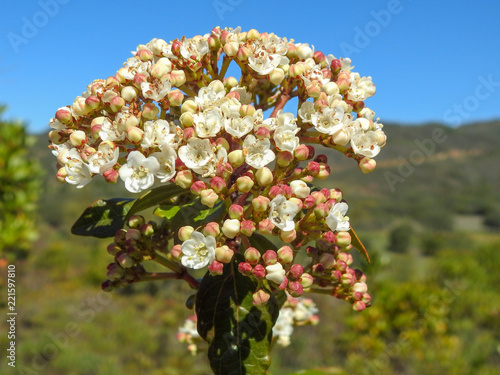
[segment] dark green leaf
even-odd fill
[[[170,206],[172,205],[158,207],[154,213],[158,216],[170,221],[172,226],[171,229],[176,232],[181,226],[191,225],[190,226],[196,227],[212,221],[219,221],[225,212],[223,202],[219,200],[212,209],[201,203],[200,199],[196,199],[196,200],[181,206]]]
[[[156,205],[164,203],[169,199],[178,195],[187,190],[175,185],[166,185],[151,190],[137,199],[131,199],[115,198],[107,200],[98,200],[89,206],[75,223],[70,231],[75,235],[92,236],[100,238],[105,238],[114,236],[117,230],[121,229],[128,218],[135,213]]]
[[[224,266],[223,275],[213,276],[208,273],[202,280],[196,299],[196,311],[198,318],[198,330],[202,338],[209,343],[208,355],[214,374],[221,375],[241,374],[254,375],[265,374],[270,364],[270,345],[272,337],[272,330],[279,312],[279,306],[273,294],[266,305],[254,306],[252,297],[258,286],[256,281],[240,274],[238,270],[238,264],[236,260]]]
[[[100,238],[105,238],[114,236],[117,230],[123,227],[124,217],[134,204],[135,199],[129,199],[113,198],[115,199],[103,200],[98,200],[91,204],[83,213],[73,226],[71,232],[76,235],[87,236],[92,236]]]
[[[277,247],[274,244],[274,243],[264,236],[258,233],[254,233],[251,237],[249,237],[250,244],[258,250],[262,254],[266,252],[268,250],[273,250],[277,251]]]
[[[182,193],[188,191],[184,188],[182,188],[174,184],[169,185],[164,185],[157,188],[152,189],[142,196],[136,200],[135,204],[131,208],[127,214],[124,220],[128,219],[131,216],[136,213],[151,207],[163,204],[168,200]]]

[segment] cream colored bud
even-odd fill
[[[272,183],[274,178],[272,171],[268,168],[266,167],[265,167],[258,169],[255,175],[257,181],[260,186],[266,186]]]
[[[181,109],[181,113],[185,113],[188,112],[193,114],[196,113],[196,112],[198,108],[197,104],[191,99],[187,99],[182,105]]]
[[[245,162],[245,158],[242,150],[234,150],[228,154],[228,160],[230,164],[234,167],[238,167],[240,166]]]
[[[81,146],[86,143],[88,142],[85,132],[78,130],[77,131],[73,131],[70,136],[70,141],[72,145],[76,147]]]
[[[193,120],[194,122],[193,116],[191,112],[185,112],[180,116],[179,120],[181,124],[184,128],[192,127],[193,125]]]
[[[223,225],[221,229],[224,235],[229,238],[233,238],[239,234],[240,230],[240,221],[237,219],[228,219],[226,220],[225,220]]]
[[[246,193],[250,191],[254,185],[254,182],[250,177],[246,176],[241,176],[243,177],[239,177],[236,181],[236,184],[237,190],[241,192]]]
[[[344,146],[349,142],[351,138],[349,130],[344,128],[337,132],[332,138],[333,143],[337,145]]]
[[[137,97],[137,89],[132,86],[125,86],[121,91],[121,97],[128,102],[130,102],[136,99]]]
[[[277,85],[281,84],[285,77],[285,74],[283,70],[279,68],[275,68],[277,69],[273,69],[269,75],[269,78],[272,84]]]
[[[338,85],[334,82],[328,82],[327,84],[323,86],[323,90],[327,95],[332,96],[330,95],[335,95],[339,93],[339,89]]]
[[[195,232],[194,231],[194,228],[191,226],[184,226],[179,229],[178,234],[179,240],[183,242],[190,239],[191,237],[191,233]]]

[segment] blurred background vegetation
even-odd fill
[[[407,127],[392,124],[385,127],[389,142],[377,159],[378,167],[372,174],[362,175],[353,161],[328,153],[333,175],[321,185],[341,188],[348,203],[351,222],[373,257],[370,265],[355,253],[357,265],[366,272],[373,305],[361,313],[354,313],[348,304],[325,296],[312,296],[320,309],[320,325],[295,328],[290,347],[273,349],[272,375],[290,374],[302,369],[319,368],[311,374],[497,374],[500,368],[500,301],[498,297],[500,254],[500,202],[499,197],[500,121],[467,125],[453,130],[438,124]],[[129,196],[120,185],[108,185],[97,179],[82,190],[56,182],[56,160],[49,150],[46,135],[27,135],[22,124],[2,119],[0,123],[0,266],[2,295],[5,295],[6,262],[15,263],[17,278],[17,373],[59,375],[132,374],[177,375],[189,371],[190,375],[211,374],[204,354],[190,356],[184,345],[176,342],[177,329],[192,312],[183,305],[191,291],[185,285],[174,281],[134,285],[112,293],[101,292],[100,283],[105,279],[106,265],[113,260],[105,250],[109,241],[71,236],[70,227],[87,205],[99,198]],[[434,143],[432,136],[434,129],[442,129],[447,138],[444,142]],[[6,334],[0,337],[1,348],[8,347]],[[1,355],[0,366],[6,368],[6,357]],[[429,146],[425,152],[418,147],[419,142]],[[0,306],[3,310],[7,301],[3,297]]]

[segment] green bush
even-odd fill
[[[8,121],[1,119],[1,115],[5,110],[5,106],[0,106],[0,257],[15,258],[25,257],[31,244],[38,237],[35,223],[36,205],[39,194],[41,167],[38,162],[30,153],[30,149],[35,139],[27,135],[23,123]]]
[[[411,239],[413,235],[413,228],[409,223],[405,223],[397,226],[390,232],[389,239],[389,245],[388,247],[390,251],[398,253],[407,253],[411,242]]]

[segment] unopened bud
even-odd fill
[[[299,280],[303,287],[304,288],[308,288],[312,286],[314,282],[314,278],[310,274],[306,273],[303,273],[300,278],[300,280]]]
[[[186,189],[190,187],[192,183],[193,179],[193,175],[191,171],[187,170],[182,170],[177,173],[175,179],[175,184],[181,187]]]
[[[266,271],[264,267],[260,264],[258,264],[254,266],[252,273],[255,277],[259,279],[264,279],[262,278],[266,277]]]
[[[242,262],[238,264],[238,269],[240,273],[246,276],[248,276],[252,274],[252,272],[253,268],[251,264],[246,262]]]
[[[170,254],[172,258],[172,260],[176,261],[180,261],[182,256],[182,253],[181,244],[178,244],[173,246],[170,252]]]
[[[235,168],[239,167],[240,166],[245,162],[245,158],[242,150],[234,150],[228,154],[228,160],[231,165]]]
[[[142,117],[147,120],[154,120],[156,119],[159,112],[159,108],[155,105],[152,103],[145,103],[142,108]]]
[[[259,185],[264,187],[272,183],[274,178],[272,171],[268,168],[266,167],[262,167],[256,171],[255,178]]]
[[[86,133],[80,130],[76,130],[78,131],[73,131],[70,136],[70,141],[73,146],[78,147],[83,145],[87,143],[88,141],[86,134]]]
[[[292,153],[288,151],[280,151],[277,155],[276,162],[279,166],[284,167],[285,167],[289,166],[292,161],[293,161],[294,157]]]
[[[131,143],[136,144],[138,144],[142,142],[144,135],[144,131],[136,126],[131,126],[127,131],[127,139],[129,139]]]
[[[191,226],[182,226],[178,231],[178,236],[181,242],[182,241],[183,242],[190,239],[191,238],[191,234],[194,232],[194,228]]]
[[[116,169],[111,168],[103,172],[103,176],[108,183],[116,183],[118,179],[119,175],[118,171],[114,170]]]
[[[210,222],[206,224],[202,231],[202,233],[206,236],[211,236],[215,238],[220,235],[220,227],[218,223],[216,222]]]
[[[222,275],[223,274],[223,270],[224,264],[216,260],[215,260],[208,266],[208,270],[212,276]]]
[[[202,190],[206,190],[207,188],[206,183],[200,180],[193,183],[190,188],[191,193],[192,193],[195,195],[200,196]]]
[[[72,123],[74,121],[73,120],[70,109],[69,108],[67,109],[60,109],[56,112],[55,117],[57,120],[63,124],[67,125]]]
[[[296,298],[301,296],[303,293],[303,287],[300,282],[296,281],[293,281],[288,283],[287,290],[291,296]]]
[[[265,219],[265,220],[259,222],[259,232],[262,234],[272,234],[272,232],[275,226],[274,225],[269,219]]]
[[[358,312],[362,311],[366,308],[366,304],[364,302],[360,301],[356,301],[352,306],[352,308],[354,311],[358,311]]]
[[[338,232],[336,238],[336,245],[341,246],[347,246],[351,244],[351,235],[348,233],[350,232],[342,231],[340,232]]]
[[[200,192],[201,202],[203,204],[209,207],[209,208],[213,208],[215,204],[219,198],[218,194],[217,194],[211,189],[205,189]]]
[[[270,294],[261,289],[260,289],[254,293],[252,297],[253,299],[252,301],[253,305],[257,305],[257,306],[265,304],[269,301],[270,297]]]
[[[293,255],[293,250],[288,246],[282,246],[277,252],[279,262],[283,264],[288,264],[293,262],[294,254]]]
[[[296,239],[297,235],[295,228],[294,230],[286,231],[281,230],[279,234],[280,239],[285,243],[290,243],[294,241]]]
[[[250,220],[243,220],[241,223],[241,232],[243,235],[250,236],[255,232],[256,228],[254,222]]]
[[[137,97],[137,89],[132,86],[127,86],[122,89],[120,94],[123,99],[128,102],[130,102],[136,99]]]
[[[183,94],[180,90],[176,89],[171,91],[167,94],[168,100],[171,106],[181,106],[182,103],[184,99],[184,95]]]
[[[244,255],[246,262],[248,262],[250,264],[255,265],[260,261],[260,257],[261,257],[260,253],[256,248],[252,247],[248,247],[245,251]]]
[[[285,73],[283,70],[279,68],[274,68],[269,75],[269,79],[272,84],[277,86],[281,84],[285,77]]]
[[[132,267],[135,263],[134,259],[125,253],[121,253],[116,257],[116,261],[124,268],[128,268]]]
[[[250,177],[246,176],[241,176],[243,177],[239,177],[236,181],[236,184],[237,190],[243,193],[247,193],[251,190],[254,185],[254,182]]]
[[[367,157],[363,157],[358,163],[358,165],[361,171],[365,174],[372,172],[376,167],[376,161]]]
[[[218,247],[215,250],[215,256],[216,260],[220,262],[225,264],[230,263],[234,255],[234,250],[230,249],[227,245],[222,245],[224,246]]]
[[[228,219],[226,220],[225,220],[221,230],[225,236],[229,238],[233,238],[237,236],[239,234],[240,230],[240,221],[237,219]]]
[[[285,271],[280,263],[277,263],[266,266],[266,279],[275,283],[279,285],[284,281],[285,277]]]

